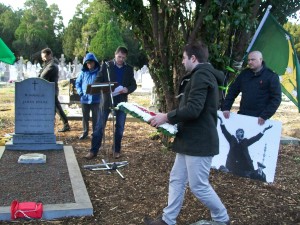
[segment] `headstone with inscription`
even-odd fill
[[[5,149],[10,150],[59,150],[63,149],[63,142],[56,142],[56,137],[54,133],[55,119],[55,84],[47,81],[41,78],[28,78],[23,81],[15,83],[15,134],[13,135],[12,142],[6,143]]]

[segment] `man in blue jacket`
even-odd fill
[[[93,132],[95,131],[99,110],[100,98],[100,94],[95,94],[91,95],[86,93],[88,84],[92,84],[95,80],[98,73],[100,69],[100,65],[96,57],[93,53],[87,53],[84,59],[83,67],[81,72],[77,78],[75,83],[77,92],[79,95],[82,108],[82,112],[83,116],[82,120],[83,128],[83,133],[79,138],[80,140],[84,139],[88,136],[89,130],[89,126],[90,112],[92,112],[92,124]]]
[[[263,60],[262,53],[258,51],[254,51],[249,53],[248,58],[248,67],[240,73],[234,82],[230,87],[229,91],[225,98],[222,108],[223,114],[227,120],[230,116],[230,110],[236,97],[241,92],[242,94],[239,111],[237,113],[250,116],[258,117],[258,125],[264,125],[265,121],[274,115],[279,106],[281,102],[281,87],[278,75],[268,68],[266,66]]]

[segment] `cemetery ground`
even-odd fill
[[[90,138],[81,141],[77,138],[81,134],[82,128],[81,121],[70,121],[71,132],[59,133],[57,131],[63,125],[56,116],[56,127],[57,140],[63,141],[65,145],[72,145],[88,192],[94,209],[94,216],[62,218],[51,221],[20,221],[14,223],[21,224],[89,224],[112,225],[136,225],[143,224],[143,219],[146,214],[155,217],[160,215],[167,201],[168,185],[169,174],[174,160],[175,154],[162,145],[161,141],[156,134],[156,130],[145,123],[139,122],[127,122],[122,145],[122,157],[117,160],[113,159],[109,153],[111,148],[110,140],[112,123],[108,122],[106,130],[106,144],[96,159],[88,161],[83,158],[90,148]],[[238,177],[215,170],[211,171],[210,182],[226,206],[231,219],[231,225],[268,225],[280,224],[284,225],[295,224],[300,224],[300,174],[300,146],[290,145],[280,145],[275,178],[274,183],[267,183]],[[12,85],[0,87],[0,136],[14,132],[14,89]],[[177,223],[179,225],[188,225],[200,220],[210,218],[209,212],[192,194],[187,187],[186,196]],[[282,135],[300,138],[300,118],[297,108],[291,103],[283,102],[273,119],[281,121],[283,125]],[[101,163],[103,158],[112,161],[128,161],[129,165],[119,170],[126,177],[125,181],[114,171],[110,175],[102,171],[92,171],[83,169],[83,165]],[[134,95],[129,100],[144,106],[149,106],[150,96]],[[6,188],[15,188],[19,190],[24,190],[23,183],[20,179],[17,185],[6,187],[4,182],[0,184]],[[49,199],[55,195],[55,191],[49,191]],[[49,168],[49,174],[56,172],[56,168]],[[2,176],[11,171],[1,171]],[[1,222],[1,224],[9,224],[9,222]],[[24,192],[24,199],[26,199],[26,192]]]

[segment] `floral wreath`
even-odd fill
[[[144,122],[148,122],[150,118],[156,115],[156,113],[150,111],[145,108],[142,107],[135,103],[122,102],[118,104],[116,108],[119,110],[123,111],[126,113],[130,114],[130,115],[143,121]],[[170,136],[175,136],[178,131],[177,129],[177,125],[173,125],[168,123],[165,123],[158,126],[157,130],[165,135]]]

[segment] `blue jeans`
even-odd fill
[[[209,176],[212,159],[212,157],[189,156],[187,155],[177,153],[173,167],[170,176],[169,186],[168,205],[164,208],[163,213],[162,219],[169,225],[176,225],[176,219],[181,209],[183,203],[185,191],[187,184],[188,184],[193,194],[210,210],[211,216],[214,221],[221,222],[227,222],[229,219],[226,208],[222,203],[220,199],[209,183]]]
[[[100,111],[102,110],[99,111],[97,124],[96,126],[92,136],[91,147],[90,153],[91,152],[95,155],[97,155],[101,146],[102,142],[102,140],[105,128],[108,117],[111,111],[109,110]],[[120,110],[117,110],[113,112],[115,112],[115,116],[116,120],[115,121],[115,125],[114,146],[114,152],[119,153],[120,153],[121,149],[121,143],[123,135],[125,125],[126,117],[126,113]]]

